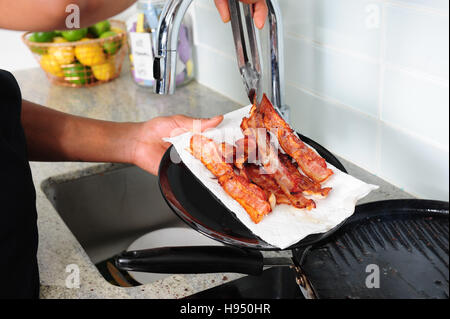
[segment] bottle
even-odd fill
[[[130,52],[131,75],[135,83],[142,86],[149,87],[153,87],[154,83],[153,74],[153,60],[156,52],[155,37],[153,37],[157,30],[159,18],[167,0],[139,0],[137,4],[137,14],[133,15],[127,22],[129,52]],[[176,81],[177,87],[185,84],[191,81],[194,77],[193,51],[192,22],[190,15],[187,13],[180,28],[178,43],[178,55]]]

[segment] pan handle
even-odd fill
[[[258,251],[252,251],[234,247],[210,246],[192,246],[190,247],[165,247],[145,250],[131,251],[124,252],[115,257],[115,264],[118,269],[128,271],[156,273],[183,274],[216,273],[222,272],[239,273],[251,275],[259,275],[263,272],[264,264],[263,255]]]

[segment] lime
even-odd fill
[[[94,36],[99,37],[100,37],[101,34],[110,30],[110,25],[109,21],[105,20],[106,21],[101,21],[97,23],[90,27],[89,28],[89,32],[91,32]]]
[[[53,31],[49,32],[36,32],[32,33],[30,37],[29,36],[29,41],[36,42],[50,42],[54,39],[53,38],[55,35]]]
[[[62,35],[66,40],[71,41],[77,41],[81,39],[87,35],[87,28],[83,28],[79,29],[67,30],[61,32]]]
[[[49,54],[43,54],[40,60],[40,64],[43,70],[53,75],[58,77],[62,77],[63,73],[61,68],[58,63],[54,58],[54,57]]]
[[[114,58],[112,55],[105,63],[93,66],[92,65],[92,70],[94,77],[98,80],[103,81],[107,81],[111,79],[116,73],[115,63]]]
[[[84,84],[92,82],[92,72],[90,68],[77,63],[71,66],[65,67],[64,66],[63,71],[65,79],[71,83],[78,84]]]
[[[106,58],[102,46],[96,43],[92,43],[90,44],[80,44],[75,47],[75,55],[79,62],[84,65],[91,66],[100,64],[104,63]],[[85,38],[80,41],[94,41],[89,39]]]
[[[105,42],[103,44],[103,48],[105,51],[107,53],[112,55],[116,53],[120,47],[121,45],[121,40],[119,39],[114,39],[112,40],[105,40]],[[117,33],[113,31],[108,31],[101,34],[100,38],[106,38],[113,37],[117,35]]]
[[[48,50],[48,54],[54,57],[55,60],[61,65],[69,64],[75,61],[75,55],[73,46],[69,45],[68,46],[64,46],[50,47]],[[68,42],[67,40],[61,37],[55,37],[53,40],[54,43],[63,43]]]

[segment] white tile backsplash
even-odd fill
[[[375,63],[370,61],[346,54],[342,52],[318,46],[302,39],[287,36],[285,45],[287,65],[286,76],[287,81],[294,83],[299,86],[309,89],[348,105],[368,114],[376,116],[378,112],[379,66]]]
[[[280,5],[285,22],[285,33],[300,36],[330,46],[359,53],[368,56],[376,58],[379,56],[381,36],[381,4],[375,0],[305,0],[301,1],[295,0],[281,0]]]
[[[197,61],[196,66],[196,74],[198,82],[210,87],[214,90],[223,94],[233,100],[242,105],[248,105],[249,103],[237,65],[234,60],[226,55],[221,53],[213,48],[203,45],[196,45],[196,57]]]
[[[449,195],[449,71],[449,28],[448,0],[279,0],[284,19],[286,57],[286,99],[291,108],[292,125],[300,132],[314,139],[335,153],[363,167],[396,185],[420,197],[447,200]],[[196,0],[196,36],[198,63],[198,81],[226,95],[241,104],[248,104],[237,67],[230,26],[222,24],[211,0]]]
[[[437,77],[448,79],[449,73],[449,20],[448,15],[441,15],[415,9],[405,8],[398,6],[388,4],[386,7],[386,60],[390,63],[424,72]]]
[[[406,133],[400,131],[386,125],[383,125],[381,137],[380,176],[383,177],[397,185],[418,196],[430,199],[449,200],[449,154],[448,150],[444,150]]]
[[[444,12],[448,12],[449,10],[449,1],[447,0],[393,0],[392,3],[420,6],[425,8],[429,8],[439,10]]]
[[[204,27],[195,28],[195,38],[197,42],[205,44],[229,56],[230,58],[235,59],[236,53],[234,46],[233,36],[232,35],[231,24],[224,24],[220,18],[217,10],[208,6],[198,5],[194,6],[196,21],[197,25]]]
[[[385,74],[382,116],[383,121],[408,130],[424,137],[426,137],[448,148],[449,140],[449,90],[448,86],[440,83],[436,83],[428,79],[423,78],[392,67],[388,67]]]
[[[334,153],[342,156],[358,163],[366,169],[372,171],[376,170],[376,147],[367,147],[367,145],[376,145],[377,133],[377,121],[373,118],[352,110],[344,106],[338,105],[330,101],[326,101],[310,93],[288,84],[287,89],[287,102],[291,109],[292,126],[300,133],[313,139]]]

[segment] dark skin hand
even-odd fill
[[[264,26],[268,13],[268,8],[265,0],[239,0],[244,3],[253,5],[253,17],[257,28],[262,29]],[[225,23],[229,22],[231,18],[230,16],[228,0],[214,0],[217,8],[222,19]]]
[[[138,123],[120,123],[95,120],[63,113],[23,100],[22,105],[22,122],[27,139],[29,159],[37,161],[74,161],[130,163],[138,166],[156,175],[161,158],[170,145],[161,138],[177,135],[191,130],[199,125],[195,123],[196,119],[180,115],[154,118],[146,122]],[[121,12],[134,3],[135,0],[45,0],[0,0],[0,28],[16,30],[43,31],[65,29],[65,19],[69,13],[65,11],[67,5],[74,4],[80,8],[80,27],[85,27],[106,19]],[[240,0],[245,3],[254,4],[254,19],[257,27],[262,28],[267,15],[267,8],[264,0]],[[230,17],[227,0],[214,0],[224,22],[229,21]],[[204,119],[200,120],[201,131],[215,127],[223,120],[222,115],[211,119]]]

